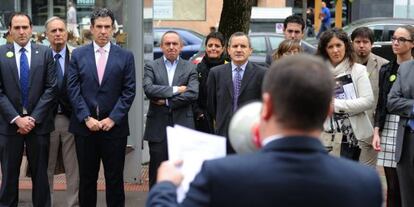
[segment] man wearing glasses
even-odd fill
[[[285,19],[283,25],[284,23],[283,31],[285,39],[288,39],[297,40],[301,41],[304,36],[305,24],[301,16],[296,15],[293,15],[289,16]],[[305,53],[311,54],[315,54],[316,50],[316,49],[309,46],[300,42],[302,49]],[[266,64],[269,65],[272,63],[272,55],[276,50],[276,49],[266,55]]]

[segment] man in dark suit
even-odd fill
[[[143,83],[144,92],[150,101],[146,122],[144,135],[144,139],[148,141],[150,152],[149,180],[150,188],[153,186],[156,180],[156,172],[161,162],[168,159],[166,132],[166,127],[177,124],[194,129],[194,124],[192,108],[192,103],[198,98],[198,88],[199,84],[194,64],[179,57],[181,51],[183,46],[183,42],[178,33],[172,31],[168,31],[161,37],[161,49],[163,52],[163,56],[145,65]]]
[[[32,194],[33,202],[33,206],[51,206],[50,195],[47,174],[48,159],[50,132],[54,129],[52,113],[57,84],[53,58],[51,50],[46,47],[29,42],[32,32],[32,23],[30,17],[23,13],[16,13],[11,16],[9,26],[9,32],[13,40],[12,44],[4,45],[0,47],[0,152],[2,175],[2,179],[0,193],[0,206],[17,206],[18,202],[18,181],[24,146],[26,146],[26,153],[28,160],[33,183],[33,190]]]
[[[397,80],[395,82],[389,93],[387,107],[390,113],[398,114],[400,117],[397,133],[395,159],[397,163],[397,171],[401,193],[402,207],[414,206],[414,168],[413,164],[414,150],[414,82],[412,81],[414,78],[414,61],[407,61],[401,64],[398,70]],[[407,35],[407,37],[401,37],[407,39],[411,39],[411,41],[401,42],[399,40],[398,44],[410,44],[404,46],[414,47],[412,36]]]
[[[77,160],[74,136],[68,131],[69,127],[69,121],[72,110],[69,99],[67,95],[66,84],[70,54],[73,50],[65,43],[67,42],[68,34],[66,27],[65,20],[58,17],[51,17],[45,22],[46,35],[51,47],[53,56],[55,60],[55,67],[57,75],[58,89],[56,103],[53,108],[55,129],[51,134],[49,151],[48,172],[49,183],[52,203],[53,203],[53,189],[55,169],[58,158],[59,150],[60,149],[62,155],[66,178],[67,187],[66,191],[67,193],[66,200],[69,207],[78,206],[79,182],[79,172]]]
[[[305,29],[306,25],[301,16],[297,15],[292,15],[287,17],[284,21],[283,26],[284,24],[283,31],[283,32],[285,39],[299,40],[303,52],[310,54],[315,54],[316,52],[316,48],[311,47],[301,41],[303,38],[305,34]],[[272,62],[272,54],[278,49],[276,49],[266,55],[266,64],[270,66]]]
[[[78,159],[80,176],[79,199],[80,206],[96,206],[98,173],[102,159],[105,177],[107,206],[125,206],[125,201],[123,175],[126,145],[129,133],[128,112],[134,99],[136,86],[135,81],[135,70],[134,57],[132,53],[110,43],[114,27],[114,14],[109,9],[103,8],[94,11],[91,15],[91,31],[95,40],[90,44],[80,47],[73,51],[69,67],[67,90],[73,109],[70,121],[69,131],[75,135],[76,151]]]
[[[184,200],[181,204],[177,204],[176,195],[176,188],[181,183],[183,176],[177,167],[181,161],[169,161],[162,163],[158,171],[157,182],[148,195],[147,206],[189,206],[193,207],[202,206],[239,206],[258,206],[262,207],[279,206],[299,207],[303,206],[316,207],[363,207],[367,206],[380,207],[382,203],[382,191],[379,176],[375,170],[352,161],[330,156],[318,139],[320,135],[322,126],[328,114],[333,114],[332,97],[334,84],[333,79],[328,67],[322,60],[306,55],[299,55],[284,58],[270,68],[265,78],[263,86],[263,107],[260,113],[259,128],[262,149],[255,153],[228,156],[228,157],[204,162],[199,173],[192,182]]]
[[[266,69],[248,61],[248,59],[252,52],[249,36],[241,32],[237,32],[230,36],[227,50],[232,62],[215,67],[211,69],[207,82],[207,104],[209,112],[215,120],[216,130],[216,134],[227,137],[230,120],[234,112],[242,105],[252,101],[261,99],[261,88],[262,82]],[[227,154],[234,153],[234,150],[227,140]]]

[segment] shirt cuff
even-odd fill
[[[178,91],[178,86],[173,86],[173,94],[176,94]]]
[[[165,99],[165,103],[168,108],[169,104],[168,99]]]
[[[11,120],[10,124],[14,124],[17,118],[21,117],[19,116],[17,116]]]

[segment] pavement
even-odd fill
[[[141,174],[141,179],[142,183],[124,183],[125,195],[125,207],[144,207],[146,201],[148,190],[148,166],[143,164]],[[19,181],[19,200],[18,207],[32,207],[32,183],[30,178],[25,176],[21,173]],[[54,207],[66,207],[66,180],[64,174],[58,174],[60,175],[55,175],[53,201]],[[105,184],[102,169],[99,174],[99,178],[97,184],[97,207],[106,206],[105,195]]]

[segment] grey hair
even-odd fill
[[[49,17],[51,18],[47,19],[44,25],[46,31],[47,31],[47,27],[50,22],[57,20],[62,21],[64,24],[66,29],[66,22],[63,18],[55,16],[52,16],[54,17]]]

